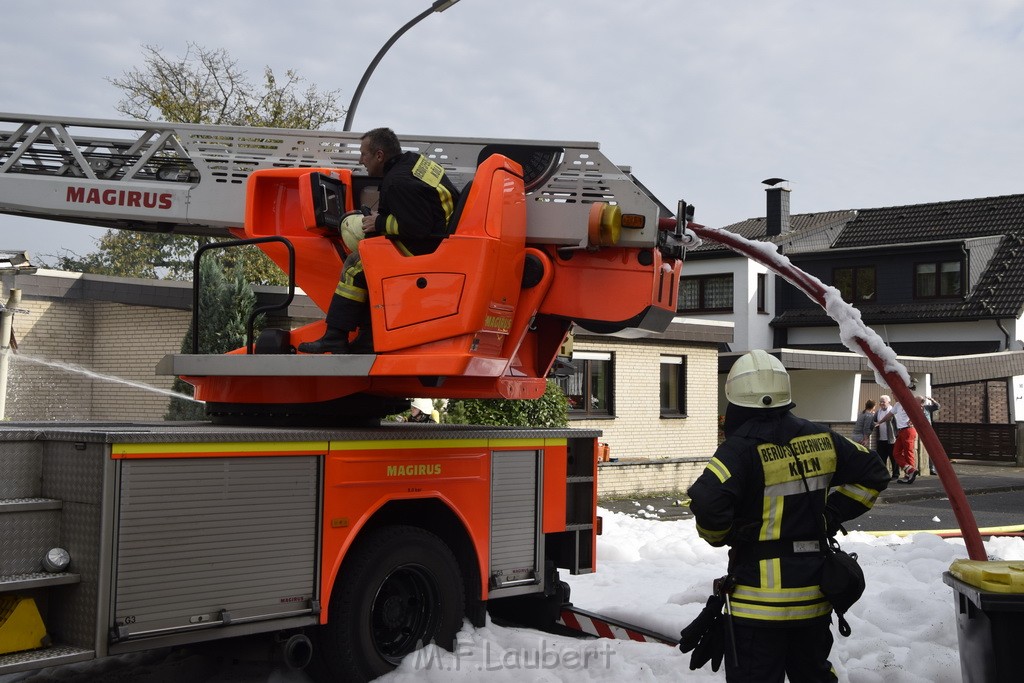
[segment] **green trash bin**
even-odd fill
[[[1024,561],[988,561],[956,560],[943,575],[943,581],[954,589],[957,614],[957,628],[962,677],[965,683],[1015,683],[1021,681],[1020,651],[1024,641]]]

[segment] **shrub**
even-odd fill
[[[552,380],[548,380],[545,392],[540,398],[534,400],[518,399],[456,399],[449,402],[446,422],[460,424],[523,427],[566,427],[568,423],[568,401],[558,384]]]

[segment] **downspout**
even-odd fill
[[[1011,342],[1011,335],[1004,326],[1001,319],[997,317],[996,323],[999,328],[1003,333],[1005,338],[1005,346],[1004,351],[1009,351]]]

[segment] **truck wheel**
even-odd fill
[[[460,568],[451,550],[434,534],[414,527],[396,526],[372,532],[350,551],[336,580],[329,606],[328,623],[317,630],[316,665],[310,673],[319,674],[332,681],[367,681],[392,671],[406,655],[424,645],[434,643],[450,650],[463,621],[465,599]]]

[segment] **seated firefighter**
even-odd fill
[[[382,178],[379,194],[378,214],[363,217],[363,231],[366,235],[381,234],[389,237],[403,255],[414,256],[433,252],[447,233],[448,223],[460,195],[440,165],[415,152],[402,152],[398,138],[390,128],[377,128],[367,132],[361,137],[360,162],[371,176]],[[318,354],[373,353],[373,347],[367,285],[359,253],[357,248],[345,260],[341,278],[329,305],[326,317],[327,330],[320,339],[299,344],[298,351],[305,353]],[[349,333],[357,329],[359,333],[350,345]]]

